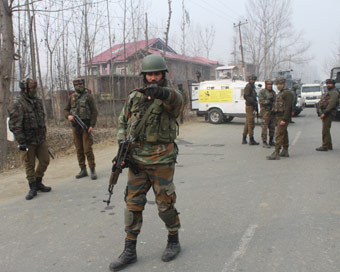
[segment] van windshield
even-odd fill
[[[320,91],[320,86],[311,86],[307,87],[303,87],[302,89],[302,92],[320,92],[321,90]]]

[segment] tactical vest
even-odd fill
[[[135,91],[131,93],[130,108],[131,115],[128,121],[128,129],[131,129],[131,133],[136,140],[140,142],[159,143],[168,143],[173,142],[176,138],[178,130],[177,131],[178,126],[175,117],[169,114],[165,108],[162,101],[159,99],[155,99],[152,104],[147,106],[145,102],[145,96],[139,92]],[[136,133],[137,129],[139,131]]]
[[[71,107],[70,112],[72,116],[77,115],[83,120],[90,120],[91,118],[91,112],[90,107],[88,101],[88,95],[89,95],[87,90],[86,89],[83,93],[79,94],[76,92],[73,93],[71,97]]]
[[[326,93],[321,97],[320,102],[320,108],[323,110],[325,110],[327,107],[329,103],[330,96],[328,92]]]
[[[285,104],[283,99],[283,95],[284,91],[281,91],[277,94],[273,109],[274,112],[279,113],[283,113],[285,110]]]
[[[22,106],[24,114],[23,125],[23,129],[27,143],[32,144],[38,144],[44,141],[46,137],[45,112],[44,112],[42,103],[40,99],[36,98],[31,100],[33,103],[27,100],[23,97],[19,97],[18,101]]]

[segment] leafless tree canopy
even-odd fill
[[[283,69],[290,69],[292,64],[302,64],[310,59],[306,53],[310,47],[309,43],[304,42],[302,34],[295,31],[291,23],[291,18],[292,12],[290,0],[248,0],[247,7],[247,18],[249,23],[244,28],[244,46],[246,54],[246,61],[257,65],[257,73],[260,79],[272,78],[273,72]]]

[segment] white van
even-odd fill
[[[303,84],[301,87],[301,97],[305,99],[305,105],[308,106],[313,106],[320,101],[320,100],[322,93],[322,88],[321,84]]]
[[[215,81],[206,81],[198,83],[194,83],[191,87],[191,109],[196,110],[198,116],[205,116],[211,123],[216,124],[224,122],[230,122],[235,117],[246,117],[245,108],[245,101],[243,97],[244,92],[244,88],[248,82],[239,80],[235,81],[229,80],[217,80]]]

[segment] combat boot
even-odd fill
[[[250,137],[249,145],[259,145],[259,143],[254,140],[254,137]]]
[[[85,165],[84,167],[82,167],[80,172],[75,176],[76,178],[77,179],[78,179],[88,176],[87,170]]]
[[[280,152],[279,156],[282,157],[289,157],[288,149],[284,149]]]
[[[90,168],[91,174],[91,178],[92,180],[96,180],[97,179],[97,175],[95,169],[96,168]]]
[[[34,198],[37,194],[37,185],[36,181],[32,182],[29,182],[29,185],[30,189],[28,193],[25,198],[27,199],[25,200],[30,200]]]
[[[268,160],[279,160],[280,159],[279,152],[274,151],[271,155],[266,157]]]
[[[328,148],[322,146],[318,148],[316,148],[316,151],[328,151]]]
[[[328,148],[328,150],[333,150],[333,149],[332,145],[329,145]]]
[[[47,186],[46,187],[43,183],[42,185],[42,177],[37,177],[36,180],[37,187],[37,191],[45,192],[49,192],[51,191],[51,187]]]
[[[269,145],[271,146],[275,146],[275,143],[273,139],[275,137],[271,136],[270,135]]]
[[[137,240],[130,240],[126,239],[125,242],[125,246],[124,250],[121,254],[116,261],[112,262],[109,267],[111,271],[119,271],[123,269],[127,266],[136,262],[137,262],[136,245]]]
[[[270,145],[267,144],[267,141],[263,141],[263,145],[261,145],[265,148],[270,148]]]
[[[242,144],[247,144],[248,143],[246,137],[247,139],[247,136],[243,136],[242,140]]]
[[[162,261],[167,262],[171,261],[172,260],[180,253],[181,249],[181,248],[178,237],[178,233],[174,235],[168,235],[168,240],[167,245],[163,253],[162,257]]]

